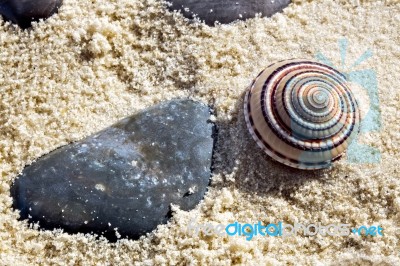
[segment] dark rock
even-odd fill
[[[31,22],[35,21],[39,21],[41,19],[46,19],[58,11],[59,7],[63,4],[63,0],[0,0],[0,13],[4,18],[6,20],[19,25],[23,29],[27,28],[31,26]]]
[[[185,17],[192,19],[194,14],[196,15],[207,24],[213,26],[216,21],[224,24],[232,22],[239,19],[242,20],[255,17],[256,13],[261,13],[262,16],[271,16],[289,5],[291,1],[289,0],[201,0],[203,1],[195,0],[167,0],[173,4],[169,8],[171,11],[176,10],[180,10]]]
[[[31,222],[39,222],[40,227],[46,229],[61,228],[70,233],[80,232],[85,233],[92,232],[106,237],[112,241],[116,240],[115,227],[121,236],[136,239],[142,235],[155,229],[159,224],[166,223],[171,214],[170,203],[178,205],[184,210],[189,210],[195,207],[202,199],[209,183],[213,143],[212,134],[212,125],[208,121],[210,115],[208,106],[188,100],[175,100],[161,104],[129,117],[81,141],[64,146],[42,157],[31,165],[26,167],[11,187],[11,194],[14,199],[14,208],[20,209],[21,219],[27,219]]]

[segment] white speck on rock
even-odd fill
[[[106,187],[102,184],[98,183],[100,184],[96,184],[95,187],[95,189],[102,191],[105,191],[106,189]]]
[[[194,194],[195,190],[196,190],[196,186],[192,186],[194,187],[190,187],[188,193],[190,195]]]

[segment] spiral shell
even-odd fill
[[[252,136],[260,147],[270,156],[274,159],[289,166],[302,169],[319,169],[329,167],[332,162],[340,158],[349,145],[356,137],[359,131],[360,123],[360,117],[358,105],[349,87],[343,74],[329,66],[309,60],[301,60],[293,59],[278,62],[269,66],[257,76],[250,86],[246,94],[244,102],[244,109],[247,126]]]

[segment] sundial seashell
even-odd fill
[[[303,60],[293,59],[278,62],[269,66],[259,74],[249,87],[244,102],[244,108],[247,127],[259,146],[272,158],[289,166],[302,169],[319,169],[329,167],[332,162],[340,158],[350,144],[357,136],[360,126],[360,112],[356,101],[343,74],[329,66],[310,60]]]

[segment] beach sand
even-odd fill
[[[127,0],[107,1],[65,0],[58,14],[26,31],[22,31],[4,22],[0,22],[0,265],[66,264],[71,265],[108,264],[173,265],[301,265],[309,264],[374,265],[400,265],[400,100],[400,1],[296,1],[282,12],[270,18],[257,18],[228,25],[209,27],[199,23],[190,23],[178,14],[170,13],[156,0],[133,1]],[[190,98],[212,105],[218,130],[212,182],[204,200],[194,210],[187,212],[176,209],[172,221],[137,241],[123,240],[113,243],[80,234],[71,235],[57,231],[39,231],[25,221],[18,221],[18,212],[11,209],[10,185],[27,164],[62,145],[78,140],[146,107],[172,98]],[[242,108],[244,90],[261,70],[275,61],[292,58],[313,59],[320,52],[341,70],[346,71],[369,48],[374,55],[354,69],[372,69],[376,72],[382,126],[379,130],[361,134],[358,142],[377,148],[381,154],[381,162],[374,164],[354,164],[342,159],[330,169],[321,171],[302,171],[289,168],[273,161],[259,149],[247,131]],[[259,221],[266,223],[347,223],[353,226],[378,225],[384,228],[384,236],[331,236],[255,237],[249,242],[244,237],[212,236],[187,234],[187,226],[193,218],[199,223],[228,224],[235,221],[253,223]],[[348,41],[346,65],[342,66],[338,42],[341,38]]]

